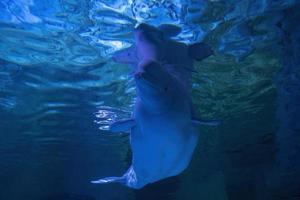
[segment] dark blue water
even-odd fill
[[[198,1],[186,0],[162,1],[127,0],[121,1],[85,0],[0,0],[0,199],[7,200],[146,200],[150,199],[165,200],[296,200],[300,199],[300,25],[300,2],[296,0],[258,0]],[[190,166],[183,174],[148,186],[137,191],[116,184],[106,185],[94,185],[89,182],[97,177],[123,174],[130,163],[131,155],[127,134],[113,134],[108,131],[108,123],[131,115],[135,94],[134,85],[127,66],[114,63],[111,59],[113,53],[131,45],[133,41],[131,33],[136,24],[143,22],[157,25],[164,23],[172,23],[182,27],[183,31],[176,39],[187,43],[203,41],[211,45],[217,54],[195,65],[198,73],[194,73],[192,96],[197,114],[204,118],[221,118],[224,122],[220,127],[203,127],[198,146]]]

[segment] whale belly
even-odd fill
[[[144,122],[142,130],[139,126],[132,129],[131,138],[131,143],[133,155],[132,165],[137,175],[137,178],[145,182],[153,182],[168,177],[177,175],[186,168],[190,161],[192,154],[197,142],[197,134],[193,133],[189,127],[180,127],[182,128],[174,127],[173,128],[166,126],[154,126],[148,123],[148,127]]]

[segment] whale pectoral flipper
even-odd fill
[[[112,132],[121,132],[128,131],[133,127],[135,126],[135,120],[133,119],[123,119],[125,120],[120,120],[115,122],[111,124],[110,123],[109,130]]]
[[[126,181],[126,177],[122,176],[123,177],[108,177],[100,179],[95,181],[91,181],[91,183],[98,184],[105,184],[115,182],[121,183],[125,183]]]
[[[193,124],[198,125],[202,125],[213,126],[217,126],[221,124],[223,122],[220,120],[205,120],[193,118],[192,121]]]
[[[114,182],[123,184],[133,188],[138,189],[145,185],[146,184],[142,182],[138,182],[136,174],[132,166],[130,166],[126,173],[122,176],[120,177],[107,177],[99,179],[95,181],[91,181],[91,183],[98,184],[105,184],[112,183]]]

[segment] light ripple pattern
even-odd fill
[[[241,59],[248,55],[262,44],[267,44],[277,38],[279,33],[275,25],[280,19],[280,12],[274,12],[281,9],[285,9],[295,4],[293,0],[282,2],[255,1],[254,3],[247,0],[239,1],[193,1],[189,0],[183,1],[148,1],[138,0],[116,1],[112,2],[100,0],[87,1],[83,0],[56,0],[52,1],[46,0],[36,1],[32,0],[12,1],[1,1],[3,14],[0,19],[0,32],[1,36],[0,58],[23,65],[50,63],[58,65],[93,65],[107,60],[114,52],[127,47],[131,45],[132,41],[130,34],[135,26],[139,23],[144,22],[154,25],[165,23],[172,23],[180,26],[184,29],[177,39],[188,43],[192,43],[204,40],[207,36],[216,34],[220,39],[216,47],[219,52],[234,56],[237,59]]]
[[[194,197],[206,199],[211,188],[217,188],[211,199],[221,199],[219,195],[224,194],[223,199],[243,199],[247,197],[254,199],[254,193],[263,199],[273,181],[267,177],[276,152],[274,138],[277,122],[275,118],[276,100],[276,88],[274,78],[281,67],[282,47],[282,30],[279,25],[293,6],[299,6],[298,0],[145,0],[0,0],[0,176],[1,184],[0,199],[18,200],[22,199],[41,200],[51,199],[64,193],[81,194],[90,194],[91,198],[128,200],[155,194],[150,192],[134,193],[121,187],[98,187],[92,188],[89,182],[92,178],[109,174],[122,174],[127,167],[130,158],[128,134],[109,134],[108,125],[112,120],[130,117],[135,97],[135,88],[128,66],[118,65],[110,59],[114,53],[130,46],[133,41],[132,31],[138,24],[143,22],[155,25],[170,23],[182,27],[182,32],[175,39],[189,44],[202,41],[211,45],[215,51],[215,55],[202,62],[196,63],[196,71],[193,75],[193,84],[192,95],[197,116],[209,119],[216,116],[225,122],[218,129],[202,128],[203,133],[191,167],[184,175],[157,194],[166,196],[153,197],[152,199],[194,199]],[[291,67],[282,71],[279,82],[282,101],[281,108],[288,115],[285,119],[293,125],[295,134],[299,129],[299,123],[288,116],[297,116],[289,101],[297,103],[299,70]],[[286,152],[292,144],[299,147],[296,139],[291,144],[283,140],[279,158],[283,162],[288,161]],[[283,128],[278,134],[280,138],[286,132]]]

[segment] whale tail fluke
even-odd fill
[[[214,55],[214,51],[212,50],[211,46],[202,42],[198,42],[200,43],[197,43],[189,45],[188,49],[188,53],[190,57],[198,61],[200,61],[212,55]]]

